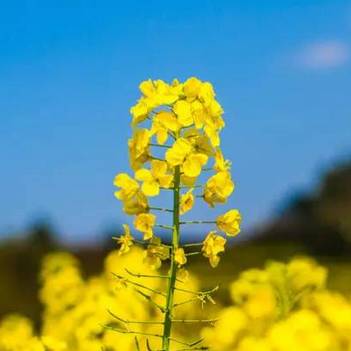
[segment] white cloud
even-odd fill
[[[322,69],[333,68],[341,66],[345,64],[349,60],[350,56],[350,50],[347,44],[341,41],[325,41],[311,44],[302,49],[300,53],[298,53],[296,58],[299,65],[306,68],[317,69]]]

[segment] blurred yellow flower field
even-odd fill
[[[177,308],[175,319],[203,318],[216,320],[205,326],[197,324],[189,328],[180,323],[175,323],[174,335],[190,342],[203,337],[203,345],[217,351],[277,351],[294,350],[319,351],[351,351],[351,298],[327,289],[326,283],[328,271],[306,256],[286,263],[270,262],[263,268],[256,268],[244,271],[230,285],[231,306],[223,307],[216,300],[216,295],[209,300],[200,295],[194,295],[195,304],[183,304]],[[78,261],[69,253],[54,253],[46,257],[43,263],[40,278],[42,286],[39,295],[44,308],[40,333],[36,333],[30,320],[21,315],[8,315],[0,322],[0,350],[7,351],[60,351],[68,350],[87,351],[104,350],[108,351],[135,350],[134,335],[117,333],[114,328],[122,329],[130,327],[132,320],[159,321],[162,315],[157,306],[149,305],[147,295],[161,305],[163,297],[152,291],[161,288],[164,282],[161,278],[152,280],[142,277],[134,277],[131,281],[149,285],[149,289],[137,288],[127,280],[117,279],[117,275],[124,274],[126,269],[131,272],[141,272],[146,275],[154,272],[147,264],[143,264],[143,254],[141,249],[133,248],[129,254],[121,256],[118,251],[111,252],[106,258],[104,271],[99,275],[85,280],[81,274]],[[177,283],[177,287],[195,291],[201,288],[201,278],[190,274],[183,283]],[[137,324],[132,327],[142,333],[162,333],[161,325]],[[175,298],[175,304],[180,304],[190,298],[186,292],[179,291]],[[148,337],[153,350],[159,350],[159,338]],[[140,350],[147,350],[145,340],[140,339]],[[183,349],[178,345],[172,345],[174,350]]]

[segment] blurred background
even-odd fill
[[[203,259],[193,259],[192,268],[197,274],[206,269],[206,280],[219,279],[224,285],[243,268],[262,265],[267,259],[285,260],[291,256],[305,254],[313,255],[330,269],[329,287],[351,293],[349,279],[351,272],[351,105],[349,93],[351,86],[351,1],[207,1],[83,1],[19,1],[1,2],[0,21],[0,157],[1,161],[0,184],[0,317],[9,312],[21,312],[38,321],[41,308],[37,298],[39,268],[43,256],[50,251],[69,250],[79,257],[86,276],[100,272],[106,252],[114,248],[111,236],[118,234],[126,218],[114,197],[112,181],[115,174],[128,169],[127,139],[130,135],[129,109],[139,96],[138,85],[144,79],[184,80],[191,76],[211,81],[224,108],[227,126],[222,135],[224,155],[232,161],[236,190],[228,206],[239,208],[243,215],[243,231],[231,247],[216,270],[205,267]],[[194,219],[204,219],[215,215],[207,208],[192,212]],[[201,235],[203,232],[190,232],[186,235]]]

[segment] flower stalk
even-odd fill
[[[176,281],[177,277],[177,265],[174,254],[179,245],[180,237],[180,222],[179,218],[180,216],[179,212],[180,194],[180,167],[176,166],[174,172],[174,176],[173,183],[174,181],[173,196],[173,226],[172,243],[171,256],[170,275],[167,289],[166,310],[164,318],[164,326],[162,342],[162,350],[169,350],[170,342],[170,338],[172,325],[173,305],[175,286]]]

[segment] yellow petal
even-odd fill
[[[159,189],[159,184],[155,181],[147,181],[145,182],[144,182],[141,189],[146,196],[150,196],[150,197],[158,195],[160,190]]]
[[[151,171],[153,176],[155,177],[163,175],[167,172],[167,164],[165,161],[157,160],[153,160],[151,163]]]
[[[150,170],[146,169],[142,168],[144,169],[141,169],[137,170],[135,174],[135,178],[140,181],[151,181],[153,178],[151,173]]]
[[[173,176],[171,175],[164,175],[160,177],[159,176],[158,180],[161,187],[168,188],[171,186],[173,180]]]
[[[155,117],[164,127],[173,132],[178,131],[181,126],[178,121],[174,113],[167,111],[163,111],[159,113],[158,113],[156,117]]]
[[[183,138],[179,138],[173,145],[171,148],[166,151],[165,157],[167,162],[172,166],[176,166],[182,164],[185,158],[190,152],[192,148],[191,143],[187,140]]]
[[[197,177],[201,172],[202,166],[207,163],[208,158],[206,155],[202,154],[192,154],[186,159],[183,165],[183,170],[185,175],[189,177]]]
[[[163,129],[159,129],[156,134],[156,139],[158,144],[163,145],[165,144],[168,138],[168,134],[167,130]]]
[[[180,100],[175,103],[173,109],[177,116],[180,124],[185,127],[189,126],[193,124],[193,120],[190,103],[187,102],[183,100]]]

